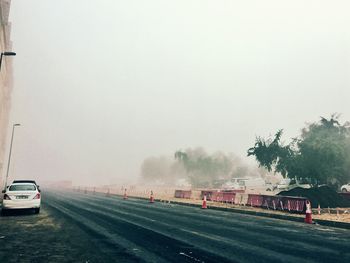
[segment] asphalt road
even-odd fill
[[[109,260],[109,262],[122,262],[117,258],[122,255],[123,261],[168,262],[343,262],[350,261],[350,231],[341,229],[320,226],[240,214],[221,211],[161,203],[150,204],[147,200],[132,199],[124,200],[119,197],[111,197],[73,192],[69,193],[54,193],[50,192],[45,195],[45,204],[75,223],[81,229],[91,237],[96,244],[96,251],[101,251],[101,260]]]

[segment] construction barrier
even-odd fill
[[[299,197],[278,196],[273,196],[261,195],[262,199],[261,203],[261,207],[264,208],[269,209],[286,211],[298,213],[304,213],[306,210],[306,204],[307,198]],[[255,206],[254,203],[253,206]]]
[[[258,207],[268,209],[285,211],[297,213],[304,213],[306,210],[306,204],[307,198],[300,197],[276,196],[256,194],[250,194],[238,193],[235,191],[229,191],[207,190],[202,190],[202,199],[205,195],[208,201],[221,202],[242,205],[246,205],[254,207]]]
[[[236,193],[235,197],[234,204],[245,205],[249,204],[248,203],[248,194],[240,193]]]
[[[175,198],[181,198],[190,199],[191,197],[191,192],[193,191],[189,190],[175,190]]]
[[[199,200],[203,199],[201,197],[201,191],[199,190],[192,190],[191,195],[191,199]]]
[[[248,196],[247,205],[249,205],[253,207],[262,207],[263,202],[264,198],[264,196],[263,195],[255,194],[249,194]]]
[[[235,200],[235,197],[236,193],[232,192],[224,191],[226,192],[217,191],[212,193],[211,200],[218,202],[230,202],[230,203]]]
[[[201,199],[205,198],[203,197],[206,196],[206,200],[209,201],[213,201],[212,197],[214,194],[214,193],[218,192],[215,190],[202,190],[201,193]]]

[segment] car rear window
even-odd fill
[[[21,185],[11,185],[9,189],[9,191],[35,191],[36,189],[35,185],[30,184],[26,185],[28,184],[25,184]]]

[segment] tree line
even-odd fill
[[[186,181],[194,187],[219,187],[224,183],[235,177],[255,176],[260,173],[263,173],[263,169],[254,169],[245,164],[241,159],[232,153],[226,154],[222,152],[217,152],[210,154],[200,147],[195,148],[190,148],[183,150],[179,150],[175,152],[173,157],[169,156],[151,157],[145,159],[141,167],[141,178],[143,182],[154,183],[161,183],[170,185],[174,184],[179,180]]]
[[[157,157],[150,157],[144,160],[141,169],[141,177],[143,181],[154,182],[159,182],[167,184],[174,184],[177,179],[184,179],[194,187],[220,187],[222,183],[229,181],[233,178],[238,178],[250,176],[264,176],[268,173],[280,174],[284,177],[293,178],[304,181],[312,185],[326,184],[336,188],[350,181],[350,122],[341,123],[338,115],[334,114],[328,119],[321,116],[319,121],[308,124],[301,130],[301,134],[287,143],[282,142],[283,130],[279,130],[272,136],[265,138],[258,136],[255,140],[254,146],[247,150],[247,155],[255,157],[260,169],[254,169],[245,164],[242,160],[233,154],[225,154],[221,152],[209,154],[202,148],[191,148],[176,151],[173,158],[163,156]]]

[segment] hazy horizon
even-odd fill
[[[295,1],[291,2],[271,1],[204,1],[198,0],[160,1],[114,1],[110,0],[74,1],[12,0],[10,15],[13,49],[18,54],[14,59],[14,85],[10,123],[22,123],[16,129],[10,177],[31,177],[39,180],[70,179],[88,184],[134,180],[138,177],[143,160],[150,156],[172,155],[176,150],[189,148],[202,147],[209,153],[219,151],[236,154],[249,163],[254,163],[253,158],[246,157],[247,148],[253,146],[256,136],[267,136],[284,128],[284,139],[288,141],[299,134],[305,123],[318,121],[320,116],[328,117],[333,113],[342,113],[341,122],[350,121],[350,34],[348,29],[350,22],[348,1]]]

